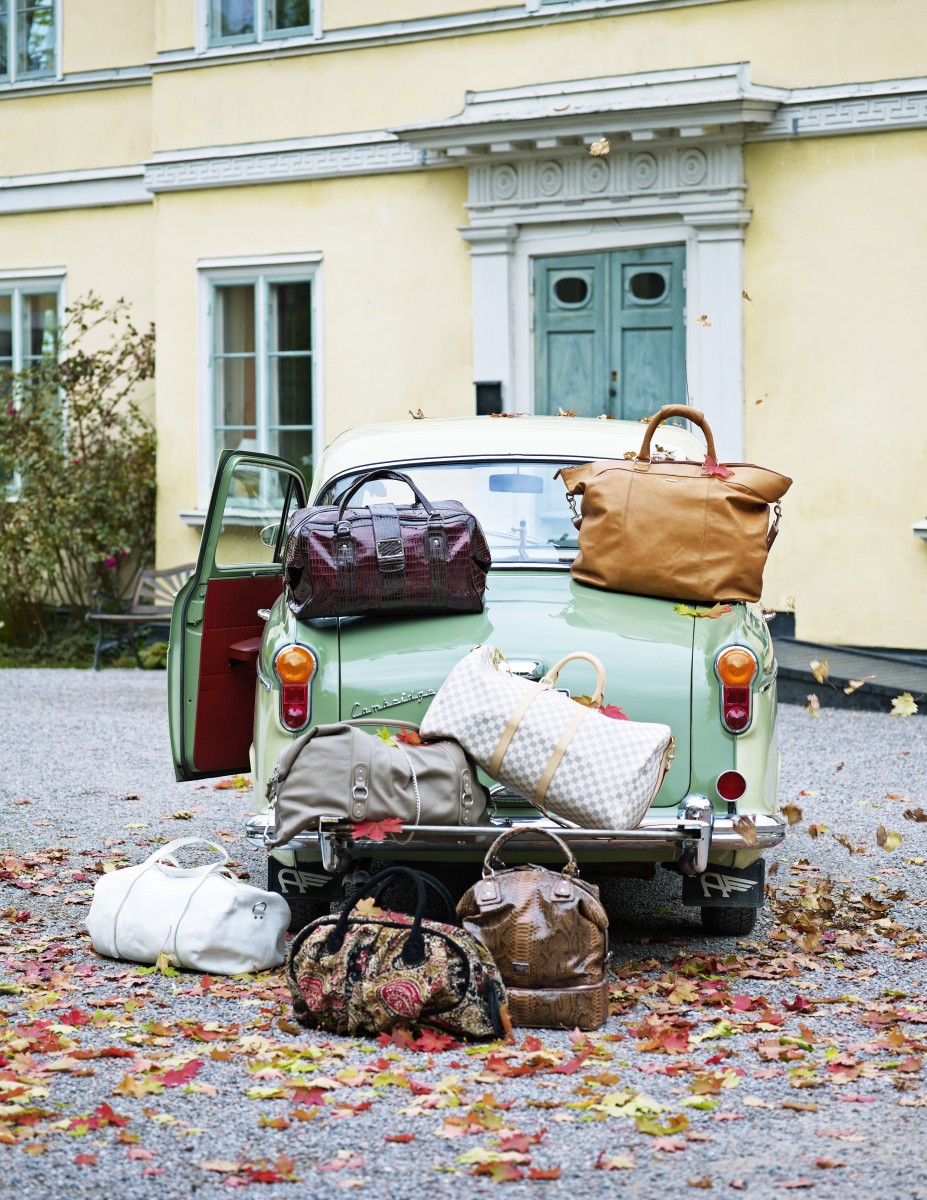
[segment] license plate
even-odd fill
[[[710,907],[732,906],[737,907],[761,907],[764,901],[765,861],[761,858],[748,868],[712,867],[700,876],[683,876],[683,905]]]

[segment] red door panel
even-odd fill
[[[253,732],[256,662],[243,661],[240,653],[230,658],[230,648],[243,640],[263,636],[264,622],[257,614],[258,608],[270,608],[282,590],[282,577],[277,575],[212,581],[208,583],[203,623],[193,758],[198,772],[245,772],[250,769],[249,752]]]

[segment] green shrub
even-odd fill
[[[155,429],[139,407],[140,386],[154,377],[154,329],[138,332],[123,300],[108,308],[92,294],[69,308],[54,349],[22,372],[0,379],[0,487],[5,493],[0,531],[0,592],[4,600],[5,638],[26,646],[53,642],[55,631],[50,612],[80,618],[89,609],[99,607],[98,590],[119,598],[129,589],[136,567],[154,560]]]

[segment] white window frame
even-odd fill
[[[15,375],[24,366],[23,344],[23,293],[55,292],[57,296],[56,328],[59,332],[63,329],[66,304],[66,272],[64,267],[31,271],[0,270],[0,293],[11,293],[12,364],[10,369]],[[5,489],[0,485],[0,496],[15,500],[18,490],[18,475],[14,474],[11,484]],[[14,407],[18,407],[15,394],[13,398]]]
[[[0,76],[0,88],[16,84],[25,85],[62,77],[62,33],[61,4],[60,0],[51,0],[53,26],[53,62],[48,70],[33,72],[22,72],[18,70],[17,54],[18,28],[18,7],[22,0],[6,0],[7,10],[7,45],[8,67],[7,73]]]
[[[311,361],[312,379],[312,410],[307,424],[311,425],[314,463],[324,445],[322,382],[324,377],[322,359],[323,338],[321,293],[322,275],[322,253],[199,260],[198,265],[198,309],[200,314],[198,345],[198,509],[181,513],[183,521],[200,525],[209,501],[216,466],[215,441],[215,382],[213,366],[214,329],[214,291],[217,286],[240,284],[256,286],[255,309],[256,314],[255,349],[258,452],[267,453],[268,335],[267,321],[269,286],[280,282],[307,281],[312,285],[311,311],[312,333]]]
[[[209,50],[232,49],[260,45],[274,44],[285,38],[316,39],[322,36],[321,13],[322,0],[310,0],[310,25],[290,29],[267,31],[265,24],[265,12],[267,0],[255,0],[255,30],[253,35],[225,38],[214,37],[210,25],[210,12],[213,0],[196,0],[197,10],[197,30],[196,49],[199,54]]]

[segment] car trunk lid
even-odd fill
[[[693,623],[673,611],[672,601],[608,593],[573,582],[568,572],[494,569],[490,574],[484,611],[480,614],[381,619],[376,617],[345,619],[340,622],[341,718],[366,718],[420,723],[430,700],[461,656],[478,644],[495,644],[515,667],[538,677],[566,655],[577,650],[592,653],[604,663],[607,680],[605,702],[619,706],[631,720],[666,723],[676,738],[676,758],[655,803],[673,805],[687,795],[690,772],[690,749]],[[564,668],[557,683],[575,695],[591,695],[596,685],[591,665],[574,661]]]

